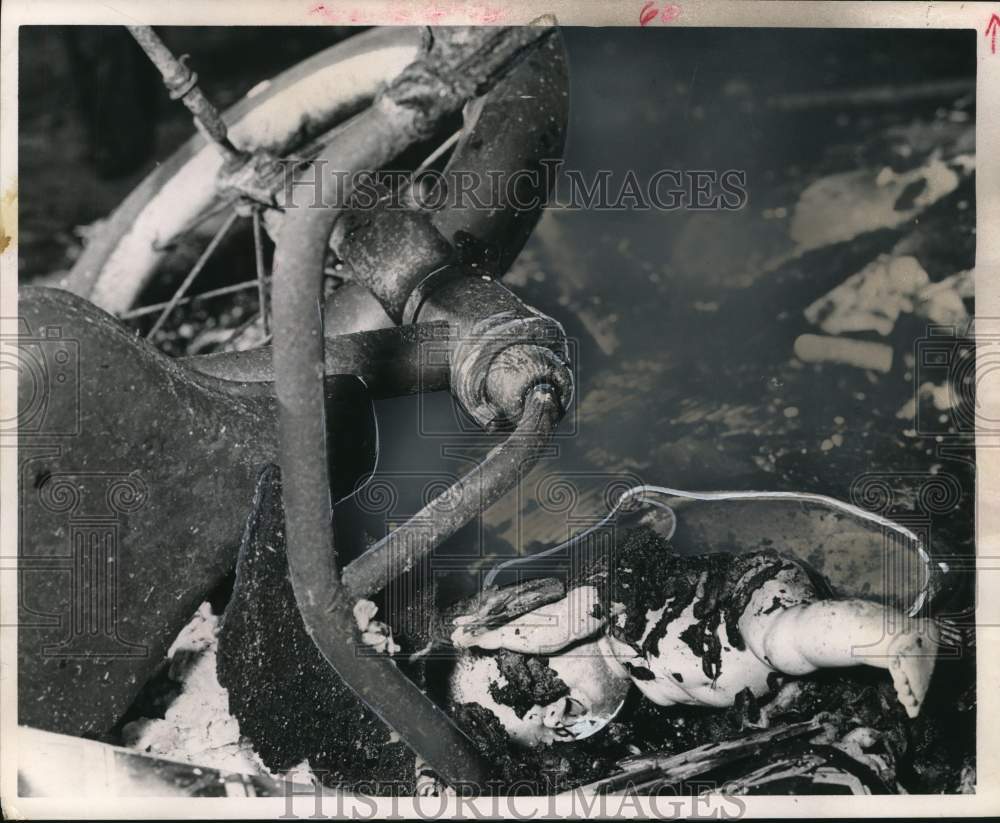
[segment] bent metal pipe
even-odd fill
[[[324,358],[321,277],[328,239],[343,205],[339,202],[326,209],[291,209],[282,233],[282,245],[297,250],[294,256],[276,261],[274,295],[274,367],[280,410],[279,436],[285,491],[290,578],[306,629],[324,656],[353,690],[451,785],[484,785],[489,769],[474,745],[437,705],[388,660],[364,661],[354,652],[357,641],[350,595],[340,581],[328,497],[330,477],[326,459],[326,437],[320,375]],[[442,117],[458,112],[469,99],[495,84],[525,52],[555,31],[548,25],[522,28],[434,30],[429,52],[400,75],[375,102],[372,107],[346,125],[333,151],[338,165],[375,153],[381,165],[387,163],[403,148],[428,133]]]

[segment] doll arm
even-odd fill
[[[456,647],[476,647],[487,650],[504,649],[527,654],[550,654],[599,632],[606,625],[603,617],[594,616],[602,613],[598,606],[598,592],[594,586],[583,586],[572,589],[560,599],[528,612],[500,626],[484,632],[478,630],[474,624],[459,624],[450,638]]]

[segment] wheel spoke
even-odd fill
[[[445,153],[449,149],[457,143],[463,133],[463,129],[460,129],[455,132],[441,144],[417,167],[412,176],[414,177],[422,172],[431,165]]]
[[[260,208],[254,208],[251,213],[256,273],[256,279],[213,290],[189,297],[185,295],[239,215],[235,211],[228,216],[169,301],[137,308],[120,315],[122,319],[133,319],[160,311],[160,315],[146,336],[150,340],[159,332],[177,307],[196,300],[225,295],[255,287],[258,293],[259,315],[262,320],[266,341],[271,339],[269,286],[272,279],[266,269],[263,228]],[[413,173],[414,177],[429,167],[457,144],[463,133],[463,129],[459,129],[447,138],[424,159]],[[220,207],[192,219],[178,234],[184,235],[232,206],[232,202],[227,202]],[[237,328],[224,345],[228,347],[237,341],[256,320],[256,316]]]
[[[151,339],[161,328],[203,268],[239,215],[234,211],[226,219],[223,224],[213,237],[210,242],[160,315],[147,335],[147,339]]]
[[[177,301],[178,307],[193,302],[227,295],[257,287],[257,278],[203,292]],[[167,306],[169,302],[162,302],[137,308],[118,315],[121,320],[130,320],[160,311]]]
[[[223,345],[224,350],[233,350],[232,348],[235,344],[256,322],[262,315],[258,312],[253,314],[246,320],[234,329],[230,335],[225,341]]]
[[[164,242],[154,241],[152,246],[155,251],[169,251],[175,247],[190,233],[207,221],[221,214],[234,206],[235,199],[229,199],[217,207],[197,215],[185,224],[171,239]]]
[[[401,193],[411,197],[419,176],[457,143],[463,134],[463,129],[459,129],[433,150],[410,174],[407,181],[401,187]]]

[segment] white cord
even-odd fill
[[[642,484],[632,487],[625,491],[611,510],[603,519],[583,532],[551,548],[536,554],[509,559],[493,567],[484,580],[484,586],[490,586],[500,573],[511,567],[526,563],[559,552],[584,539],[614,518],[622,506],[630,500],[649,494],[704,501],[719,500],[789,500],[818,503],[844,512],[900,534],[910,540],[924,563],[929,565],[930,559],[919,537],[909,529],[887,518],[865,510],[857,506],[821,494],[777,491],[730,491],[692,492],[666,487]],[[910,614],[915,615],[923,605],[927,594],[926,585],[910,609]],[[644,503],[673,512],[668,504],[645,498]],[[675,514],[671,532],[665,536],[668,540],[673,536],[677,520]],[[949,567],[944,563],[939,561],[939,568],[946,573]]]

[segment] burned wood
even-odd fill
[[[660,756],[655,754],[628,758],[619,762],[620,772],[582,787],[582,791],[590,793],[606,793],[623,790],[640,791],[656,787],[666,787],[708,772],[721,766],[760,751],[763,747],[805,737],[831,733],[832,728],[817,717],[810,720],[746,735],[736,739],[702,745],[676,755]]]

